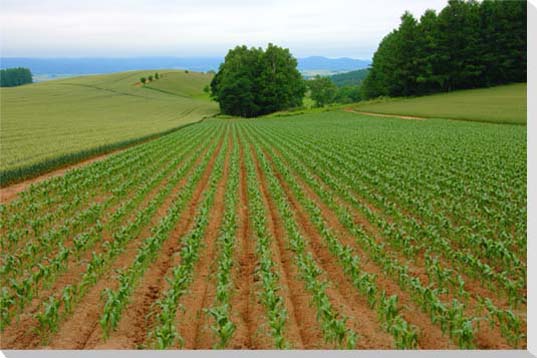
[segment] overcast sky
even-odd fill
[[[4,57],[83,57],[168,56],[192,57],[199,56],[223,56],[229,48],[239,44],[264,47],[269,42],[289,48],[296,57],[318,55],[333,57],[371,58],[381,38],[398,25],[403,11],[408,10],[419,18],[427,8],[439,10],[446,5],[447,0],[284,0],[262,1],[230,0],[87,0],[0,0],[1,52]]]

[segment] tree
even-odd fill
[[[19,67],[17,68],[12,68],[0,70],[0,87],[11,87],[31,83],[33,82],[32,75],[30,70],[26,68]]]
[[[527,71],[526,1],[516,1],[485,0],[481,2],[473,0],[449,0],[447,6],[442,9],[438,15],[432,10],[427,10],[418,22],[408,12],[403,15],[399,27],[384,37],[374,55],[370,70],[362,85],[361,94],[363,98],[371,98],[381,96],[399,96],[420,95],[443,91],[495,85],[504,83],[526,81]]]
[[[153,81],[153,76],[151,75],[148,76],[148,80],[149,82]]]
[[[349,103],[357,102],[360,101],[361,97],[360,92],[360,86],[343,86],[338,88],[334,99],[335,102],[344,104]]]
[[[140,80],[141,83],[145,85],[147,81],[148,80],[144,77],[141,77]]]
[[[335,84],[327,77],[322,77],[318,75],[313,79],[308,81],[308,87],[310,90],[310,97],[314,100],[317,107],[322,107],[325,105],[333,102],[335,98],[337,92],[337,88]]]
[[[156,79],[159,79],[159,74],[156,72],[154,75],[155,80]]]
[[[301,105],[305,91],[305,87],[302,77],[297,69],[297,63],[288,50],[269,44],[266,50],[259,48],[248,48],[244,46],[238,46],[230,50],[226,56],[224,63],[220,65],[219,70],[213,78],[210,85],[212,98],[219,102],[221,113],[246,117],[251,117],[271,113],[276,111]]]

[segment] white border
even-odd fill
[[[535,241],[537,234],[537,208],[536,204],[537,194],[537,140],[536,136],[537,132],[537,108],[535,100],[537,97],[536,84],[537,71],[535,67],[537,56],[537,39],[536,35],[537,11],[537,0],[530,0],[527,5],[528,15],[528,49],[527,53],[528,89],[527,96],[528,100],[527,107],[527,178],[527,186],[528,190],[527,201],[527,216],[528,220],[527,233],[527,266],[528,270],[527,289],[528,298],[527,307],[527,347],[529,352],[537,356],[537,329],[536,318],[537,308],[536,304],[537,284],[537,247]],[[535,279],[528,279],[531,277]]]

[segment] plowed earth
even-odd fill
[[[447,307],[454,299],[464,302],[463,315],[473,319],[471,347],[492,349],[525,348],[525,303],[510,304],[506,296],[494,290],[502,285],[493,278],[488,282],[481,282],[447,256],[433,250],[442,264],[467,282],[465,301],[453,284],[443,286],[428,275],[424,249],[418,249],[414,258],[408,257],[373,217],[406,229],[405,219],[419,218],[420,213],[388,192],[386,201],[374,201],[370,195],[347,183],[345,196],[334,187],[344,169],[335,157],[325,158],[328,163],[313,167],[301,153],[313,160],[331,145],[327,141],[318,153],[307,153],[300,143],[315,145],[314,133],[302,134],[301,122],[288,120],[288,128],[278,132],[277,125],[284,126],[284,120],[273,120],[267,125],[233,119],[207,121],[139,146],[149,165],[156,165],[145,177],[136,179],[125,192],[113,189],[136,174],[121,166],[134,149],[123,151],[99,161],[103,169],[117,167],[118,183],[103,188],[101,179],[85,183],[82,190],[98,194],[81,196],[82,203],[62,210],[61,204],[77,199],[76,188],[84,182],[84,174],[92,164],[71,169],[82,175],[62,183],[62,176],[39,181],[2,206],[2,267],[4,271],[2,301],[3,328],[0,345],[2,349],[122,349],[159,348],[159,341],[152,333],[158,325],[159,304],[171,286],[174,269],[183,264],[185,237],[195,229],[198,215],[207,215],[208,223],[200,240],[199,250],[187,288],[177,301],[174,325],[179,338],[167,348],[208,349],[218,346],[217,322],[208,312],[217,305],[220,251],[219,238],[223,232],[227,184],[233,174],[238,179],[235,210],[236,222],[229,283],[228,316],[235,329],[224,348],[237,349],[270,349],[277,346],[266,307],[261,297],[260,259],[247,178],[246,157],[251,155],[257,186],[264,208],[274,270],[287,314],[283,334],[290,349],[330,349],[343,347],[327,339],[313,295],[300,272],[282,214],[269,184],[269,171],[261,163],[266,160],[305,241],[304,249],[320,270],[317,279],[327,282],[325,293],[334,311],[345,320],[345,327],[357,334],[356,349],[392,349],[398,347],[397,335],[390,331],[378,308],[368,304],[368,297],[356,287],[334,251],[327,246],[326,235],[315,220],[311,210],[315,210],[332,235],[355,254],[363,272],[374,275],[374,284],[378,291],[398,297],[399,316],[416,331],[417,339],[410,348],[431,349],[459,348],[461,342],[432,317],[412,291],[372,257],[372,251],[360,242],[338,210],[348,210],[354,224],[375,242],[384,244],[382,249],[425,286],[444,289],[437,297]],[[116,324],[106,337],[100,322],[105,309],[105,290],[119,290],[119,272],[127,272],[147,239],[156,234],[163,219],[184,195],[184,203],[155,256],[133,282]],[[66,287],[79,285],[94,255],[105,257],[104,269],[72,303],[72,310],[68,310],[62,295]],[[63,247],[70,251],[65,266],[51,273],[46,283],[44,279],[31,282],[32,297],[24,303],[24,293],[18,295],[16,285],[52,264],[54,256]],[[522,338],[514,343],[511,331],[506,331],[479,303],[487,299],[500,310],[512,312],[522,325],[517,332]],[[118,254],[108,256],[109,244],[117,239],[120,228],[137,223],[139,212],[147,216],[141,225],[127,234],[128,238]],[[71,222],[78,211],[100,202],[106,203],[112,191],[114,200],[99,213],[77,227]],[[372,131],[373,122],[343,118],[340,124],[354,126],[348,132],[340,131],[342,148],[360,130]],[[99,222],[104,228],[94,244],[75,254],[74,240],[95,226]],[[449,246],[469,252],[501,273],[503,268],[498,260],[490,261],[485,253],[457,242],[450,237]],[[206,213],[200,208],[213,179],[217,180],[210,209]],[[449,229],[468,224],[446,211],[449,220],[442,232],[449,237]],[[525,232],[515,218],[508,218],[514,243]],[[512,244],[507,248],[526,265],[522,248]],[[484,226],[496,227],[479,211],[474,218]],[[54,216],[35,231],[35,221],[48,213]],[[491,208],[501,214],[501,199],[491,197]],[[121,206],[132,201],[128,212],[112,219]],[[42,239],[62,226],[67,228],[48,242]],[[50,313],[51,296],[58,301],[58,313]],[[370,217],[356,208],[357,201],[370,209]],[[24,255],[25,249],[48,252],[43,255]],[[457,172],[456,161],[445,160],[445,166]],[[368,178],[356,176],[356,181],[369,188]],[[43,323],[43,314],[56,319],[55,324]],[[422,225],[435,225],[432,218],[422,217]],[[20,236],[16,243],[7,238],[11,232]],[[439,204],[432,209],[441,214],[447,210]],[[221,177],[214,179],[215,168],[221,165]],[[320,125],[335,130],[332,123],[320,121]],[[525,278],[510,272],[508,277],[513,280]],[[471,186],[471,174],[460,178]],[[408,121],[400,121],[402,128],[414,125]],[[18,271],[10,266],[10,258],[21,261],[14,264]],[[296,143],[298,150],[294,152],[285,148]],[[232,172],[233,154],[239,163]],[[511,200],[517,201],[516,193],[509,193]],[[289,170],[284,173],[279,165],[285,165]],[[525,296],[525,285],[518,293]],[[55,247],[47,251],[47,244]]]

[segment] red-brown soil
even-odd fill
[[[232,135],[214,131],[214,135],[184,177],[177,182],[140,232],[127,243],[125,250],[111,262],[106,271],[76,304],[72,313],[61,316],[57,332],[51,332],[49,339],[44,342],[34,329],[39,325],[35,316],[50,295],[58,296],[65,286],[79,282],[93,253],[102,253],[106,248],[105,243],[113,242],[115,229],[107,228],[101,240],[79,258],[70,257],[67,271],[59,274],[48,288],[40,287],[39,292],[23,311],[17,314],[1,334],[1,349],[126,349],[153,348],[155,341],[147,334],[155,327],[158,308],[155,303],[170,288],[166,279],[180,262],[181,239],[194,227],[195,219],[208,188],[218,154],[226,150],[222,176],[217,185],[214,201],[209,211],[209,220],[188,290],[179,300],[175,323],[185,345],[172,348],[211,349],[219,342],[211,327],[215,321],[204,311],[215,303],[217,262],[220,253],[218,242],[225,206],[226,185],[230,174]],[[239,186],[236,211],[237,227],[233,254],[232,281],[229,312],[236,329],[227,347],[231,349],[272,349],[276,346],[270,330],[266,309],[260,298],[262,285],[256,272],[259,265],[256,249],[256,228],[252,219],[246,165],[249,155],[253,160],[257,185],[264,208],[272,258],[279,280],[278,294],[282,296],[287,313],[284,336],[291,349],[333,349],[334,345],[325,341],[312,296],[299,274],[295,254],[290,248],[288,234],[270,186],[270,181],[252,144],[253,136],[247,136],[247,140],[239,142]],[[262,151],[284,194],[307,250],[323,273],[317,279],[328,282],[327,295],[333,307],[340,315],[348,318],[346,325],[358,334],[357,349],[391,349],[395,347],[393,337],[386,331],[375,310],[368,306],[367,300],[353,285],[336,256],[328,249],[322,232],[311,217],[307,206],[278,168],[276,158],[289,168],[289,174],[300,187],[304,197],[316,205],[325,224],[340,242],[350,247],[359,259],[363,271],[376,275],[376,284],[379,290],[398,297],[401,317],[418,328],[418,349],[455,349],[457,345],[418,305],[407,288],[401,287],[398,281],[385,273],[339,219],[337,213],[299,175],[276,148]],[[118,285],[115,270],[129,268],[141,245],[172,206],[191,175],[201,164],[212,143],[216,145],[191,196],[156,257],[137,282],[123,311],[116,329],[105,340],[99,322],[105,304],[101,294],[105,288],[115,289]],[[349,210],[355,223],[379,243],[388,241],[379,228],[312,173],[322,189],[332,194],[336,203]],[[474,344],[479,348],[505,349],[510,347],[497,326],[491,329],[486,321],[480,325]],[[387,243],[383,249],[409,268],[409,272],[425,285],[429,283],[422,254],[411,260]],[[466,314],[478,316],[476,296],[490,297],[500,308],[508,307],[504,299],[494,297],[492,290],[484,288],[475,280],[467,279],[471,296]],[[0,190],[1,202],[10,200],[31,183],[36,183],[54,175],[63,175],[68,167]],[[144,209],[170,181],[176,167],[142,198],[136,209]],[[107,219],[124,201],[136,195],[136,185],[121,201],[110,206],[102,215],[101,220],[106,227]],[[390,217],[358,194],[351,192],[354,197],[389,222]],[[134,210],[123,217],[119,224],[123,225],[137,219]],[[447,303],[456,295],[451,290],[441,299]],[[80,166],[105,157],[101,156],[75,165]],[[100,200],[110,193],[104,194],[90,200]]]

